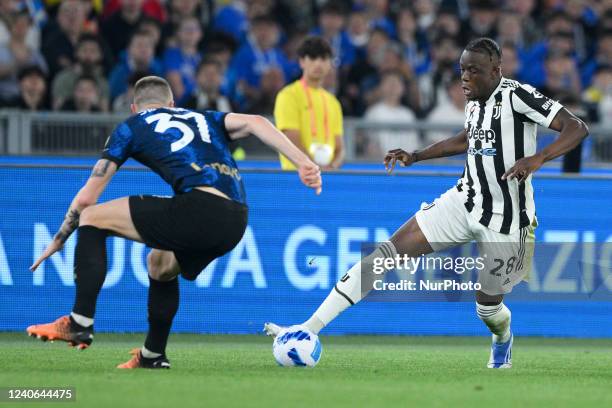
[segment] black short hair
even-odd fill
[[[130,37],[128,43],[128,47],[130,46],[136,37],[145,37],[148,39],[150,39],[149,33],[144,30],[138,29],[134,31]]]
[[[333,54],[331,47],[327,41],[321,37],[317,36],[309,36],[302,42],[297,51],[299,58],[308,57],[312,59],[321,58],[332,58]]]
[[[490,0],[477,0],[471,3],[471,10],[481,10],[494,11],[498,9],[498,5],[494,2]]]
[[[202,59],[197,68],[196,72],[199,72],[203,67],[211,65],[215,66],[219,71],[222,71],[223,67],[221,63],[218,59],[208,56]]]
[[[77,78],[75,82],[75,87],[76,85],[76,84],[82,81],[89,81],[94,83],[96,88],[98,88],[98,83],[97,78],[90,74],[82,74]]]
[[[598,36],[600,41],[602,39],[605,37],[612,37],[612,29],[608,28],[606,29],[602,29],[599,34]]]
[[[102,50],[102,44],[100,39],[97,35],[90,33],[84,33],[79,37],[75,48],[79,48],[82,45],[86,43],[91,42],[96,43],[99,49]]]
[[[145,14],[138,24],[137,29],[139,30],[141,29],[143,25],[147,25],[148,24],[156,26],[157,28],[161,30],[162,29],[162,25],[158,19],[153,18],[146,15]]]
[[[43,79],[45,81],[47,77],[44,71],[37,65],[28,65],[18,71],[18,75],[17,76],[19,81],[20,81],[27,77],[32,75],[36,75]]]
[[[262,25],[277,25],[276,19],[270,14],[259,14],[252,18],[250,22],[251,26]]]
[[[319,15],[325,15],[323,14],[334,15],[344,16],[346,15],[346,11],[342,4],[332,1],[328,1],[320,8]]]
[[[573,22],[572,18],[569,15],[569,14],[561,9],[556,9],[547,14],[545,17],[546,24],[547,24],[554,20],[561,19],[565,20],[569,22]]]
[[[493,39],[485,37],[481,37],[473,40],[469,42],[467,46],[465,47],[465,51],[481,53],[489,56],[490,61],[494,61],[495,58],[497,61],[501,61],[502,54],[501,50],[499,46]]]

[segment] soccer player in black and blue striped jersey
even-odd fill
[[[132,116],[117,126],[108,141],[89,179],[73,200],[60,230],[31,269],[35,270],[44,260],[61,249],[72,232],[79,230],[75,256],[76,299],[71,313],[51,323],[29,326],[26,332],[44,340],[62,340],[84,349],[92,343],[96,301],[106,275],[106,238],[110,234],[144,243],[153,248],[146,259],[150,280],[148,306],[149,331],[143,347],[134,351],[131,359],[118,368],[169,368],[170,364],[164,353],[172,322],[179,304],[178,275],[193,281],[209,263],[233,249],[241,239],[247,224],[246,196],[240,173],[229,149],[230,141],[253,134],[292,161],[297,167],[301,181],[320,194],[322,183],[319,168],[267,120],[259,116],[209,111],[201,112],[175,108],[170,87],[162,77],[144,77],[135,84]],[[173,188],[175,195],[171,197],[134,195],[96,205],[98,199],[117,170],[130,156],[150,168]]]

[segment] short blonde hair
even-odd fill
[[[167,81],[163,78],[156,76],[146,76],[137,81],[134,87],[134,105],[161,104],[168,104],[173,101],[173,96],[171,88]]]

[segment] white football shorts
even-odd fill
[[[452,187],[433,202],[423,206],[415,215],[419,226],[434,251],[440,251],[458,245],[476,241],[479,253],[485,267],[478,274],[478,281],[481,285],[481,291],[489,295],[505,294],[511,292],[512,288],[522,280],[527,280],[534,252],[536,219],[532,225],[522,228],[511,234],[503,234],[488,228],[478,222],[467,210],[464,205],[464,199],[456,187]]]

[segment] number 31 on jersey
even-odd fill
[[[207,123],[203,114],[195,112],[186,112],[188,113],[180,114],[158,113],[145,118],[148,124],[158,123],[154,126],[154,131],[158,133],[164,133],[168,130],[173,128],[179,130],[182,134],[181,138],[171,144],[171,151],[176,152],[191,143],[195,136],[193,130],[186,124],[180,121],[173,119],[182,119],[187,120],[194,119],[203,142],[210,143],[210,136]]]

